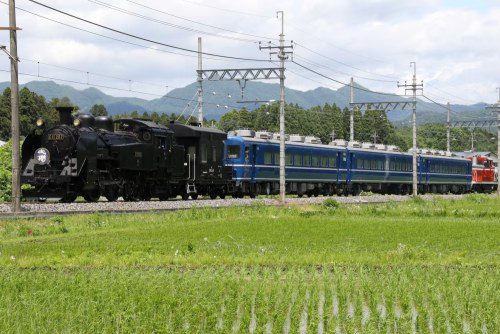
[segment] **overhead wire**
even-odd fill
[[[397,81],[392,80],[378,79],[370,78],[362,76],[355,75],[351,73],[344,72],[339,70],[333,69],[329,67],[313,61],[300,55],[296,53],[294,53],[293,57],[295,58],[296,57],[309,64],[315,66],[328,70],[342,74],[351,77],[359,79],[373,81],[380,82],[393,83],[397,83]]]
[[[104,38],[126,44],[143,48],[160,52],[164,53],[178,55],[193,58],[197,58],[197,55],[188,54],[184,54],[179,52],[171,51],[136,43],[113,37],[92,31],[59,21],[28,10],[24,9],[20,7],[16,6],[17,10],[21,11],[54,23],[87,33]],[[206,59],[221,61],[245,61],[243,60],[223,59],[210,57],[203,57]],[[0,3],[7,5],[9,4],[1,0]]]
[[[314,33],[309,32],[301,28],[300,28],[292,23],[288,23],[287,25],[291,26],[293,30],[294,29],[301,32],[306,34],[309,37],[315,39],[320,43],[329,45],[335,48],[344,52],[349,53],[358,57],[363,58],[381,63],[387,63],[387,62],[376,58],[367,56],[362,54],[353,52],[349,50],[338,46],[326,40],[316,37]]]
[[[188,0],[181,0],[181,1],[195,5],[202,6],[208,8],[216,9],[216,10],[228,12],[237,14],[242,15],[257,17],[263,18],[267,18],[270,16],[247,12],[238,11],[226,8],[223,8],[215,6]]]
[[[186,105],[176,120],[177,121],[181,118],[187,109],[190,105],[191,102],[193,102],[195,97],[196,97],[197,93],[196,91],[195,93],[190,100]]]
[[[118,80],[130,83],[138,83],[153,86],[165,88],[178,88],[176,87],[172,87],[168,85],[163,85],[156,83],[142,81],[129,79],[113,76],[101,74],[81,69],[58,65],[48,63],[40,61],[29,59],[24,58],[20,58],[21,61],[25,61],[35,63],[38,65],[43,65],[56,68],[72,71],[78,72],[84,74],[105,78],[111,79]]]
[[[300,43],[294,42],[295,45],[297,45],[310,52],[324,58],[339,64],[359,71],[367,73],[374,76],[376,76],[383,77],[394,80],[391,82],[397,82],[395,77],[377,73],[365,70],[361,68],[351,65],[339,60],[333,58],[329,56],[323,55],[323,54],[313,50]]]
[[[466,102],[470,102],[475,103],[472,101],[459,96],[453,94],[439,88],[427,82],[426,86],[431,87],[436,90],[444,94],[448,95]]]
[[[104,25],[78,16],[65,11],[59,9],[34,0],[28,0],[28,1],[53,11],[64,15],[88,24],[96,26],[101,28],[107,30],[129,37],[165,47],[174,49],[186,52],[199,54],[200,53],[203,55],[227,59],[242,60],[254,62],[268,62],[268,60],[260,59],[231,56],[213,53],[204,52],[200,52],[188,48],[182,47],[167,43],[157,41],[126,32],[113,28]]]
[[[353,85],[341,81],[330,77],[317,71],[310,68],[295,61],[291,62],[297,65],[297,66],[324,78],[352,88],[358,90],[379,95],[392,96],[396,96],[406,98],[409,96],[400,95],[392,93],[387,93],[374,91]]]
[[[279,40],[276,38],[274,38],[256,35],[237,31],[217,26],[190,19],[174,14],[152,7],[146,5],[132,0],[125,0],[125,1],[150,10],[153,11],[182,20],[193,23],[203,26],[219,30],[236,34],[244,36],[252,37],[260,39],[269,40]]]
[[[107,89],[119,91],[128,92],[145,95],[183,101],[190,101],[189,99],[185,98],[168,95],[162,95],[148,92],[133,90],[105,85],[89,83],[73,80],[59,78],[29,73],[19,72],[19,75],[42,78],[50,80],[63,82],[83,85],[86,86]],[[219,106],[215,103],[209,102],[204,102],[204,104]],[[10,73],[10,70],[0,69],[0,72]],[[238,107],[234,106],[229,106],[232,108],[238,109]]]
[[[199,34],[206,35],[233,40],[245,42],[257,43],[259,41],[254,39],[242,38],[214,33],[175,24],[162,20],[140,14],[102,1],[96,0],[87,0],[90,2],[102,6],[106,8],[126,14],[135,17],[148,21],[160,24],[166,26]]]

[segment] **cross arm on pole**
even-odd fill
[[[4,30],[11,31],[15,31],[22,30],[22,28],[16,27],[0,27],[0,31],[6,31]]]
[[[241,80],[255,80],[280,79],[280,68],[249,68],[245,69],[223,69],[203,70],[199,70],[198,73],[204,81],[213,81],[234,80],[232,81]]]
[[[11,54],[7,49],[6,46],[0,45],[0,50],[4,51],[10,59],[15,61],[20,62],[19,58],[14,58]]]
[[[492,120],[471,121],[457,121],[450,123],[450,126],[454,128],[457,127],[477,128],[481,128],[493,126],[498,124],[498,121],[494,119],[490,119]]]
[[[407,101],[392,101],[390,102],[365,102],[349,103],[350,107],[354,107],[362,111],[365,111],[370,109],[387,111],[388,110],[394,110],[397,108],[404,109],[408,107],[412,106],[413,102]]]

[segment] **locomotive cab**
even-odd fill
[[[230,168],[225,167],[223,163],[224,147],[224,141],[227,137],[226,133],[214,128],[207,128],[194,125],[186,125],[175,122],[171,122],[170,127],[174,134],[177,143],[183,146],[185,150],[184,165],[185,166],[184,177],[186,184],[186,192],[181,194],[184,198],[188,195],[195,199],[199,194],[208,195],[212,198],[219,196],[223,197],[227,194],[229,183],[231,179],[231,172]]]

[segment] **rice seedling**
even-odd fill
[[[389,203],[374,211],[374,206],[327,206],[273,208],[261,206],[247,208],[207,209],[155,214],[113,215],[104,213],[51,218],[0,221],[0,333],[77,332],[238,333],[498,333],[500,328],[498,317],[499,266],[500,202],[492,196],[470,196],[462,200],[425,202]]]

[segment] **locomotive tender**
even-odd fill
[[[350,194],[357,195],[363,190],[381,193],[410,194],[412,186],[412,154],[399,152],[395,146],[375,145],[363,145],[367,148],[350,146],[344,141],[334,141],[328,145],[322,144],[318,138],[292,135],[287,138],[285,158],[286,162],[286,193],[311,196],[341,194],[346,195]],[[226,164],[232,167],[235,184],[235,197],[247,195],[253,197],[259,194],[276,194],[279,190],[279,135],[262,131],[238,130],[226,140]],[[470,190],[471,186],[472,169],[470,160],[436,154],[430,151],[421,151],[418,155],[418,185],[420,193],[430,192],[435,193],[464,193]]]
[[[115,201],[121,196],[125,201],[150,200],[153,196],[163,200],[180,195],[185,199],[189,196],[195,198],[200,194],[214,196],[225,196],[231,176],[224,168],[222,161],[224,133],[212,129],[209,138],[214,138],[215,146],[218,151],[208,159],[203,158],[206,153],[199,150],[200,142],[208,140],[202,134],[209,131],[201,128],[171,124],[170,128],[152,122],[134,119],[121,119],[113,122],[111,118],[104,116],[95,118],[91,115],[82,113],[73,116],[71,107],[59,107],[60,124],[47,130],[42,119],[37,121],[37,128],[25,139],[22,149],[22,183],[31,185],[32,189],[24,190],[24,198],[33,199],[57,198],[63,202],[72,202],[79,196],[83,196],[87,202],[97,201],[102,194],[109,201]],[[196,159],[196,155],[201,156],[201,162],[192,164],[190,159]],[[177,130],[177,138],[173,132]]]

